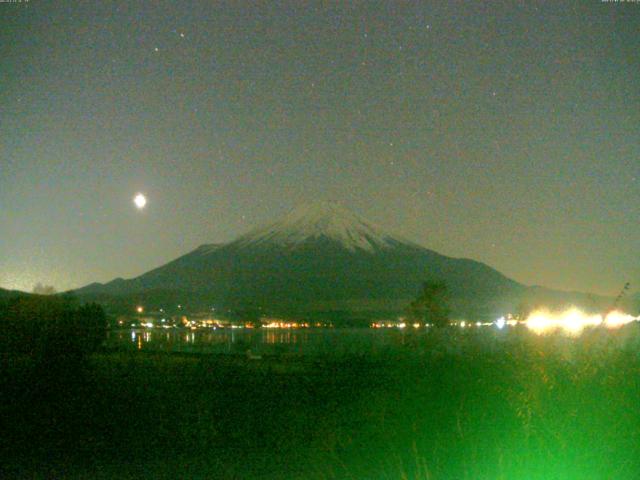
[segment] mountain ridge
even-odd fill
[[[92,284],[74,291],[79,295],[106,302],[115,301],[122,304],[138,302],[166,304],[180,298],[183,304],[191,303],[196,308],[212,307],[236,311],[257,310],[280,315],[318,313],[325,311],[352,311],[357,315],[400,314],[417,293],[425,280],[443,280],[449,285],[453,315],[485,318],[513,310],[526,299],[527,287],[509,278],[484,263],[470,259],[448,257],[389,233],[338,204],[320,202],[299,207],[272,223],[253,229],[228,243],[203,245],[167,263],[129,280],[117,279],[102,285]],[[531,290],[538,297],[548,297],[557,303],[564,296],[560,292]]]

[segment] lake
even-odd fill
[[[558,333],[546,335],[537,335],[522,327],[498,329],[490,326],[446,329],[441,331],[429,329],[365,328],[343,328],[253,329],[237,328],[188,330],[184,329],[122,329],[108,331],[106,346],[110,350],[224,354],[243,354],[250,350],[253,354],[337,355],[397,353],[403,351],[409,351],[433,354],[465,355],[471,352],[495,352],[504,348],[506,344],[530,343],[554,352],[563,352],[564,358],[570,358],[579,345],[578,338],[586,339],[593,350],[606,350],[629,349],[640,352],[639,324],[635,323],[615,331],[603,329],[589,329],[579,337]]]
[[[379,352],[391,347],[397,347],[405,344],[409,336],[421,335],[415,332],[407,332],[397,329],[334,329],[330,328],[318,329],[309,328],[295,329],[228,329],[212,330],[162,329],[125,329],[108,331],[107,348],[133,350],[196,353],[245,353],[248,349],[257,354],[281,354],[285,353],[321,355],[326,354],[346,354]]]

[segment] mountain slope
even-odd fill
[[[0,300],[1,300],[20,297],[25,297],[32,296],[32,294],[25,292],[17,290],[8,290],[0,288]]]
[[[353,213],[335,204],[319,203],[301,207],[271,224],[254,230],[227,244],[204,245],[177,259],[131,280],[117,279],[104,285],[92,284],[75,293],[108,303],[144,302],[164,306],[177,302],[199,308],[214,306],[232,310],[255,310],[285,315],[338,311],[399,314],[416,295],[422,282],[431,279],[445,280],[450,289],[454,314],[467,317],[487,317],[513,308],[525,295],[527,288],[484,264],[472,260],[447,257],[385,232]]]

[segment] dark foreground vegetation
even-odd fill
[[[98,350],[106,338],[107,318],[103,308],[96,304],[81,304],[72,296],[23,295],[0,300],[0,353],[7,355],[24,355],[40,363],[56,364],[81,361],[82,357]]]
[[[577,339],[535,337],[524,332],[464,332],[446,329],[414,337],[407,346],[365,357],[323,358],[273,356],[252,361],[244,356],[188,355],[111,352],[91,353],[60,371],[24,353],[4,354],[0,379],[1,478],[93,478],[350,479],[628,479],[640,476],[640,366],[638,325],[630,325],[617,332],[593,331]]]

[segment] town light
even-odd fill
[[[563,331],[572,336],[578,336],[585,328],[590,327],[602,326],[611,329],[620,327],[634,321],[638,321],[640,317],[634,317],[619,311],[614,311],[610,312],[604,317],[600,314],[587,314],[574,307],[562,312],[557,313],[544,310],[538,310],[531,313],[524,323],[529,329],[538,334],[543,334],[558,331]]]

